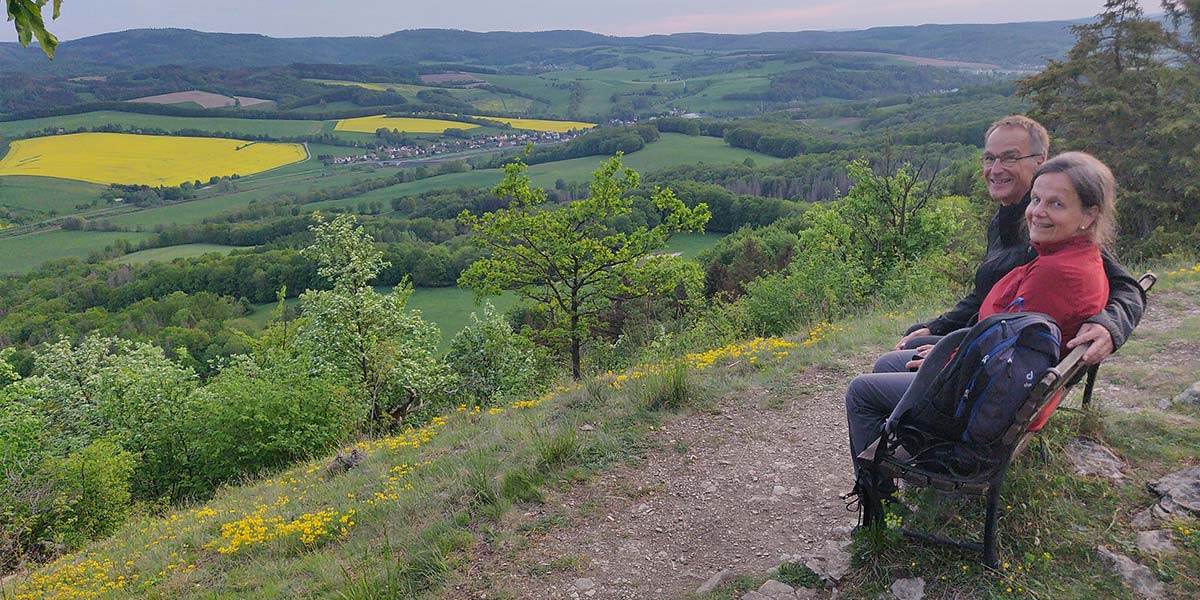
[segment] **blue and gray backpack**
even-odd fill
[[[1018,411],[1044,373],[1058,362],[1061,336],[1059,327],[1051,317],[1040,312],[998,313],[982,320],[968,330],[960,330],[943,338],[929,353],[914,382],[887,421],[886,428],[914,455],[921,449],[909,446],[927,445],[931,439],[975,446],[985,455],[993,453],[985,448],[996,444],[1013,424]]]

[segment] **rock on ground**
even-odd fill
[[[1200,466],[1192,466],[1168,475],[1151,484],[1151,490],[1163,497],[1160,503],[1168,512],[1176,512],[1176,507],[1188,511],[1200,517]]]
[[[897,600],[922,600],[924,594],[925,582],[923,578],[908,578],[896,580],[892,585],[890,589]]]
[[[701,595],[708,594],[727,581],[733,578],[735,574],[731,569],[724,569],[711,577],[698,587],[695,592],[696,595]]]
[[[1157,555],[1166,554],[1172,554],[1177,551],[1172,542],[1172,535],[1170,530],[1161,529],[1159,530],[1141,531],[1137,533],[1137,546],[1140,551],[1147,554]]]
[[[1173,404],[1187,404],[1200,405],[1200,380],[1186,389],[1173,400]]]
[[[1163,584],[1157,579],[1149,568],[1121,554],[1110,551],[1106,547],[1100,546],[1096,549],[1104,561],[1124,582],[1132,588],[1135,593],[1144,598],[1151,599],[1163,598],[1165,593]]]
[[[1103,445],[1090,440],[1080,438],[1072,440],[1067,446],[1066,454],[1075,467],[1076,473],[1080,475],[1095,475],[1118,481],[1124,478],[1124,462],[1109,449]]]
[[[791,600],[795,598],[795,592],[794,587],[773,579],[766,581],[758,590],[757,592],[774,600]]]

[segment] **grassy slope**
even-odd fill
[[[545,487],[563,487],[617,461],[634,460],[648,450],[645,427],[671,420],[671,414],[651,407],[672,386],[659,378],[649,377],[615,391],[606,384],[558,387],[532,405],[509,405],[496,414],[448,411],[448,419],[419,432],[363,445],[369,456],[363,465],[330,481],[321,476],[322,459],[220,491],[212,501],[160,517],[139,517],[113,536],[37,572],[38,579],[18,578],[2,590],[72,584],[86,589],[122,579],[122,587],[107,597],[238,598],[326,598],[433,597],[451,571],[470,568],[467,550],[479,536],[505,535],[504,515],[516,501],[537,501]],[[1056,418],[1047,438],[1054,449],[1049,463],[1039,463],[1030,452],[1013,470],[1015,482],[1005,495],[1010,507],[1001,521],[1005,568],[991,573],[965,561],[959,552],[899,542],[867,557],[859,539],[856,566],[842,595],[873,598],[897,576],[923,576],[931,597],[1117,598],[1130,596],[1095,560],[1094,545],[1102,541],[1128,549],[1128,512],[1149,502],[1143,481],[1194,460],[1191,451],[1200,441],[1196,409],[1104,418],[1103,434],[1132,464],[1130,481],[1112,486],[1071,475],[1058,445],[1079,423],[1079,418]],[[909,315],[870,314],[840,323],[842,331],[811,345],[794,347],[786,358],[750,363],[718,359],[717,366],[690,370],[690,405],[703,409],[709,395],[754,383],[768,386],[786,380],[786,375],[839,353],[878,351],[910,320]],[[222,526],[255,514],[289,520],[330,509],[333,531],[307,546],[290,537],[246,544],[227,553],[232,536],[222,534]],[[1190,313],[1182,314],[1182,331],[1169,328],[1134,338],[1125,351],[1137,355],[1141,347],[1181,340],[1178,333],[1200,334],[1200,275],[1168,277],[1163,289]],[[1195,520],[1181,524],[1177,535],[1191,549],[1153,564],[1178,597],[1194,597],[1200,590],[1193,576],[1200,567],[1200,539]],[[705,599],[735,599],[762,579],[738,578]],[[577,432],[581,423],[596,424],[594,431]],[[570,526],[545,522],[546,528]]]
[[[78,212],[77,205],[88,204],[100,198],[105,186],[72,180],[42,177],[24,176],[8,176],[0,179],[0,206],[10,209],[14,214],[31,219],[40,219],[49,218],[52,210],[59,216]]]
[[[151,233],[52,230],[0,240],[0,274],[24,273],[32,270],[47,260],[68,257],[86,258],[91,252],[100,250],[121,238],[127,239],[132,243],[136,243],[151,236]]]

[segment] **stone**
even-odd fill
[[[1162,529],[1157,530],[1141,531],[1137,533],[1137,546],[1140,551],[1147,554],[1158,555],[1173,554],[1177,550],[1172,542],[1172,535],[1170,530]]]
[[[793,587],[777,580],[771,579],[763,584],[758,590],[759,593],[775,600],[792,600],[795,596],[795,591]]]
[[[740,600],[773,600],[773,599],[760,593],[756,591],[750,591],[740,597]]]
[[[1106,447],[1090,440],[1076,438],[1067,445],[1066,452],[1067,456],[1075,466],[1076,473],[1080,475],[1095,475],[1118,481],[1124,479],[1124,462]]]
[[[1134,561],[1128,557],[1111,551],[1102,545],[1097,548],[1102,560],[1139,596],[1149,599],[1156,599],[1165,597],[1165,590],[1163,585],[1148,567]]]
[[[708,594],[724,583],[731,579],[735,576],[734,572],[730,569],[725,569],[713,575],[696,589],[695,594],[700,595]]]
[[[1149,485],[1153,491],[1163,497],[1160,503],[1167,512],[1177,512],[1176,508],[1188,511],[1200,517],[1200,466],[1192,466],[1168,475]]]
[[[1154,529],[1156,522],[1153,506],[1139,511],[1133,515],[1131,522],[1132,527],[1136,530],[1145,530]]]
[[[595,587],[594,581],[588,578],[579,578],[575,580],[574,585],[575,589],[579,591],[585,591],[590,590]]]
[[[348,452],[338,452],[334,458],[329,464],[325,466],[324,475],[326,479],[330,479],[348,471],[356,467],[366,459],[366,453],[361,449],[356,447]]]
[[[1173,404],[1185,404],[1200,405],[1200,382],[1194,383],[1180,394],[1173,399]]]
[[[807,567],[828,581],[833,582],[840,580],[850,570],[850,555],[843,540],[827,540],[823,549],[804,563]]]
[[[890,587],[892,594],[899,600],[920,600],[924,597],[925,583],[924,578],[906,578],[896,580]]]

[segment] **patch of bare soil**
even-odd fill
[[[129,102],[164,104],[176,104],[188,102],[193,102],[204,108],[216,108],[238,106],[244,107],[271,102],[270,100],[241,96],[231,97],[204,91],[193,90],[150,96],[129,100]]]
[[[847,511],[839,495],[852,487],[842,393],[852,373],[868,369],[866,361],[838,370],[814,368],[796,374],[781,390],[753,389],[719,400],[718,411],[681,415],[651,435],[658,448],[639,463],[611,469],[550,499],[544,504],[520,508],[505,529],[523,529],[528,534],[499,544],[484,543],[475,549],[468,575],[443,596],[447,598],[592,598],[599,599],[672,598],[689,594],[713,575],[727,568],[739,574],[761,574],[779,565],[783,556],[808,555],[823,547],[834,529],[854,525],[858,514]]]
[[[476,84],[483,84],[487,82],[468,73],[456,72],[445,72],[447,73],[427,74],[423,74],[419,76],[421,82],[428,84],[457,85]]]

